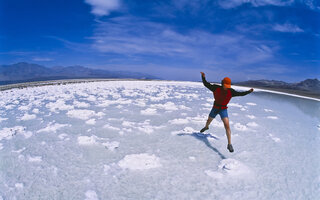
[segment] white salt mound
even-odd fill
[[[216,171],[210,170],[203,171],[210,177],[218,180],[225,181],[226,179],[233,180],[239,179],[244,180],[248,180],[252,178],[253,176],[253,172],[246,165],[239,161],[234,159],[229,158],[227,159],[222,159],[220,163],[217,170]]]
[[[0,116],[0,122],[7,120],[9,118],[1,118]]]
[[[142,110],[139,112],[143,115],[155,115],[157,113],[157,109],[150,108],[146,108],[148,109]]]
[[[114,127],[108,124],[104,125],[103,128],[114,130],[119,131],[120,131],[120,128]]]
[[[36,117],[36,115],[34,114],[29,115],[29,114],[26,113],[26,115],[25,113],[23,117],[21,117],[21,120],[25,121],[35,119]]]
[[[85,145],[85,146],[89,145],[93,145],[97,144],[97,137],[93,135],[92,136],[88,137],[90,136],[79,136],[77,140],[78,140],[78,144],[81,145]]]
[[[135,170],[144,170],[161,167],[160,158],[156,157],[155,155],[151,155],[144,153],[142,154],[135,154],[127,155],[121,160],[118,163],[119,166],[124,169]]]
[[[224,159],[221,161],[219,166],[218,166],[220,170],[221,171],[225,172],[227,175],[235,177],[241,177],[245,178],[247,176],[251,174],[251,171],[246,165],[239,161],[234,159],[228,158],[229,159]]]
[[[1,130],[0,131],[0,141],[4,139],[8,140],[12,139],[15,135],[20,134],[24,135],[25,138],[28,138],[32,136],[32,132],[24,130],[27,128],[20,126],[16,126],[14,127],[8,128],[6,127]]]
[[[253,115],[246,115],[247,117],[251,119],[255,119],[256,117]]]
[[[236,123],[234,126],[235,129],[239,131],[244,131],[248,130],[247,126],[243,125],[240,123]]]
[[[187,119],[180,118],[178,119],[174,119],[169,121],[170,124],[188,124],[189,122],[189,120]]]
[[[90,119],[86,121],[86,124],[93,125],[97,124],[96,123],[96,119]]]
[[[23,183],[16,183],[15,186],[17,189],[23,189],[24,185]]]
[[[28,156],[28,161],[31,162],[41,162],[42,161],[42,157],[41,156],[37,156],[33,157],[32,156]]]
[[[260,126],[256,123],[254,122],[250,122],[246,124],[247,126],[251,127],[255,127]]]
[[[228,106],[230,107],[234,107],[243,108],[243,106],[237,103],[229,103]]]
[[[91,110],[69,110],[67,113],[68,117],[73,118],[81,119],[83,120],[87,120],[91,117],[95,116],[95,112]]]
[[[84,200],[98,200],[98,197],[95,191],[91,190],[89,190],[85,193],[86,199]]]
[[[270,119],[274,119],[275,120],[279,118],[276,116],[269,116],[266,118]]]
[[[57,131],[58,130],[64,127],[70,126],[72,125],[65,124],[61,124],[53,122],[51,122],[47,125],[48,126],[44,128],[37,131],[37,133],[46,132],[52,133],[56,133]]]

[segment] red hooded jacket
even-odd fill
[[[239,96],[243,96],[248,94],[251,93],[250,91],[240,92],[233,90],[235,89],[229,88],[226,90],[224,90],[222,86],[214,84],[210,84],[210,83],[206,81],[205,77],[202,76],[202,81],[205,87],[206,87],[213,92],[214,98],[215,99],[213,107],[217,109],[226,109],[228,108],[227,105],[233,96],[234,97]]]

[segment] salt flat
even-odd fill
[[[226,150],[227,142],[224,128],[218,115],[205,135],[197,133],[204,125],[213,102],[212,93],[200,83],[192,82],[148,81],[101,81],[60,85],[50,85],[1,91],[0,104],[0,199],[193,199],[319,199],[320,181],[320,151],[318,147],[320,143],[320,102],[315,100],[267,92],[259,90],[244,97],[236,97],[231,100],[228,109],[235,152],[231,154]],[[243,87],[233,87],[237,90],[248,90]]]

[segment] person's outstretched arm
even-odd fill
[[[219,88],[219,86],[214,84],[210,84],[210,83],[206,81],[205,77],[205,73],[201,72],[199,73],[201,73],[202,81],[205,87],[206,87],[213,92],[215,91],[218,86]]]
[[[231,89],[232,98],[233,97],[240,96],[244,96],[253,92],[253,88],[252,88],[249,90],[244,92],[240,92],[236,91],[233,89]]]

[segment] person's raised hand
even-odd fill
[[[205,73],[204,72],[200,72],[203,78],[204,76],[205,78]]]

